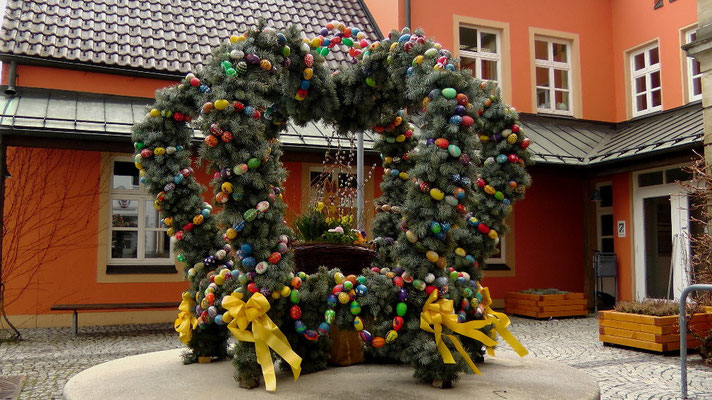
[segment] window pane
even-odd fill
[[[550,108],[549,90],[547,89],[537,89],[537,108],[541,108],[548,109]]]
[[[665,177],[666,183],[674,183],[678,181],[684,182],[692,179],[692,174],[680,168],[670,169],[665,171]]]
[[[461,50],[471,51],[475,52],[479,50],[477,50],[477,30],[472,28],[464,27],[460,26],[459,29],[460,42],[459,45]]]
[[[643,76],[635,79],[635,92],[638,93],[642,93],[646,91],[647,87],[646,80],[646,78],[647,77]]]
[[[561,91],[557,90],[556,92],[555,90],[555,101],[556,109],[558,110],[565,111],[569,111],[569,95],[568,91]]]
[[[537,40],[535,42],[535,58],[538,59],[543,60],[547,60],[549,59],[548,54],[548,42]]]
[[[599,190],[601,197],[600,207],[611,207],[612,205],[612,186],[610,185],[607,185],[599,187]]]
[[[659,89],[651,92],[651,105],[652,107],[656,107],[661,105],[661,90]]]
[[[701,95],[702,91],[701,77],[696,77],[698,78],[694,78],[692,84],[693,88],[693,94],[696,95]]]
[[[613,253],[614,251],[614,239],[612,238],[602,238],[601,241],[602,248],[600,250],[603,252]]]
[[[568,71],[564,70],[554,69],[554,84],[555,88],[566,89],[570,88],[569,87],[568,82]]]
[[[645,66],[645,58],[644,53],[640,53],[636,55],[635,55],[633,59],[634,70],[639,70],[644,68]]]
[[[549,70],[550,69],[546,68],[537,67],[536,70],[536,86],[541,86],[548,87],[550,86],[549,81]]]
[[[496,81],[498,79],[497,74],[497,62],[488,60],[481,60],[481,79],[486,80],[492,80]]]
[[[614,234],[613,225],[613,216],[612,214],[609,214],[605,215],[601,215],[600,217],[601,235],[604,236],[611,236]]]
[[[484,52],[497,53],[496,33],[489,33],[481,32],[480,50]]]
[[[472,75],[472,76],[476,76],[475,68],[477,67],[475,65],[476,59],[467,57],[462,57],[461,55],[460,62],[460,68],[463,70],[469,70]]]
[[[145,258],[169,258],[170,254],[170,239],[164,231],[147,231],[145,234]]]
[[[645,94],[643,94],[636,97],[636,105],[637,111],[642,111],[647,109],[648,108],[647,103],[647,98]]]
[[[331,177],[331,174],[328,172],[310,171],[310,185],[314,188],[321,188],[324,180]]]
[[[700,65],[699,61],[695,60],[691,60],[691,75],[693,76],[698,75],[701,73],[700,70]]]
[[[642,174],[638,176],[638,181],[639,187],[643,187],[663,184],[663,173],[664,172],[660,171],[653,172]]]
[[[161,227],[160,222],[162,217],[160,213],[153,207],[153,201],[145,201],[145,228],[157,228]]]
[[[653,65],[659,63],[659,58],[658,47],[656,47],[654,48],[649,50],[649,59],[650,61],[648,65]]]
[[[112,201],[112,227],[138,227],[138,201],[136,200],[116,199]],[[152,204],[150,208],[153,208]]]
[[[652,89],[660,87],[660,71],[656,71],[650,74],[650,85]]]
[[[689,43],[696,40],[696,30],[695,32],[691,32],[688,36],[688,43]]]
[[[138,231],[112,231],[112,241],[111,258],[137,258],[137,249]]]
[[[115,161],[114,164],[114,173],[112,185],[112,189],[120,189],[137,190],[139,187],[139,171],[132,162]]]
[[[556,43],[552,43],[552,47],[553,61],[566,63],[568,59],[568,46],[565,44]]]

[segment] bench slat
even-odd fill
[[[87,310],[113,310],[136,309],[170,308],[177,308],[179,304],[178,302],[162,302],[158,303],[116,303],[94,304],[60,304],[51,306],[50,310],[60,311]]]

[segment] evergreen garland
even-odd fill
[[[184,294],[176,329],[189,347],[187,362],[200,357],[226,357],[228,333],[238,336],[238,344],[232,351],[237,378],[243,387],[256,387],[263,373],[269,390],[275,389],[259,360],[259,325],[270,326],[275,338],[283,334],[289,351],[273,348],[282,360],[282,367],[311,372],[327,367],[330,327],[359,331],[372,357],[411,363],[417,378],[446,386],[457,379],[458,372],[468,370],[469,356],[482,357],[482,343],[506,327],[507,318],[490,310],[487,291],[479,286],[479,265],[496,250],[498,235],[505,232],[504,220],[531,181],[523,166],[530,162],[527,140],[516,122],[516,111],[502,104],[493,89],[456,70],[448,52],[419,32],[395,31],[382,42],[368,43],[358,30],[335,23],[327,25],[319,38],[302,39],[294,26],[280,33],[261,24],[256,28],[217,47],[202,71],[189,74],[178,86],[157,92],[156,103],[145,120],[133,128],[137,167],[148,190],[156,195],[156,208],[162,210],[180,262],[186,262],[190,289]],[[374,231],[380,242],[378,265],[359,276],[344,276],[337,270],[295,274],[293,257],[287,246],[293,235],[283,220],[286,206],[281,197],[286,173],[279,160],[282,152],[279,136],[288,119],[299,125],[321,119],[343,132],[373,129],[382,134],[375,147],[381,152],[387,172]],[[466,352],[459,352],[456,335],[438,347],[433,334],[420,328],[428,304],[454,304],[458,324],[443,328],[448,335],[461,326],[475,326],[486,335],[461,336]],[[212,176],[213,205],[202,202],[202,189],[193,178],[190,159],[193,125],[206,137],[198,152]],[[338,45],[347,45],[355,63],[331,75],[322,57]],[[422,137],[414,137],[406,111],[421,110]],[[263,312],[246,316],[244,309],[261,305]],[[453,363],[445,363],[445,351],[454,355]]]

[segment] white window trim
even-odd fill
[[[171,238],[170,243],[169,257],[163,258],[145,258],[145,236],[146,232],[153,231],[165,232],[168,230],[162,227],[150,228],[145,228],[145,213],[146,201],[153,201],[154,197],[147,191],[144,184],[140,183],[138,190],[126,189],[113,189],[114,167],[115,162],[125,162],[134,163],[133,157],[124,156],[115,156],[110,158],[109,192],[107,212],[108,210],[107,249],[107,265],[165,265],[166,263],[173,264],[174,246]],[[138,205],[138,226],[135,228],[125,229],[113,227],[113,200],[120,199],[136,200]],[[112,258],[112,233],[114,230],[119,231],[123,230],[128,231],[138,231],[137,248],[137,258]]]
[[[500,236],[499,249],[500,247],[500,253],[499,257],[490,257],[485,260],[485,264],[489,265],[492,264],[507,264],[506,240],[506,236]]]
[[[566,40],[535,36],[534,41],[542,41],[547,43],[547,50],[548,60],[541,60],[536,58],[536,54],[534,54],[535,68],[535,78],[536,76],[536,68],[547,68],[549,72],[549,79],[550,87],[537,86],[535,80],[535,94],[537,89],[542,89],[549,90],[550,108],[540,108],[537,103],[537,113],[543,113],[573,116],[574,100],[572,77],[572,55],[573,47],[571,42]],[[553,61],[552,43],[566,45],[567,63]],[[567,71],[567,83],[568,89],[559,89],[555,88],[554,73],[555,69]],[[556,108],[555,95],[556,90],[568,92],[568,110],[560,110]]]
[[[501,89],[502,71],[502,47],[501,40],[502,34],[500,30],[476,25],[461,23],[458,28],[462,27],[466,28],[475,29],[478,31],[477,38],[477,51],[475,52],[460,49],[459,54],[460,58],[465,57],[470,58],[475,60],[475,72],[474,77],[485,82],[495,82]],[[481,60],[491,61],[495,61],[497,66],[496,71],[498,80],[492,80],[482,79],[481,64]],[[496,39],[496,45],[498,52],[494,53],[481,51],[481,32],[492,34],[494,34]],[[459,49],[460,43],[456,43]]]
[[[687,72],[688,94],[689,102],[697,101],[702,99],[702,93],[698,94],[693,94],[694,87],[693,83],[695,78],[702,79],[702,71],[698,74],[693,76],[692,69],[693,63],[698,62],[697,60],[692,57],[686,57],[687,68]],[[686,44],[691,42],[691,36],[696,33],[698,27],[694,27],[684,32],[684,38]]]
[[[662,110],[662,80],[659,43],[657,41],[646,46],[630,52],[628,56],[628,63],[630,78],[631,93],[630,94],[632,115],[635,117],[651,113]],[[642,77],[645,76],[646,84],[646,88],[645,92],[648,108],[641,111],[637,111],[637,97],[640,93],[636,92],[636,87],[635,82],[636,78]],[[652,101],[651,75],[655,72],[659,72],[661,81],[659,89],[661,98],[661,104],[655,107],[651,107]],[[644,56],[645,67],[637,71],[634,70],[634,57],[642,53]],[[658,48],[658,63],[650,66],[650,58],[649,51],[654,48]]]

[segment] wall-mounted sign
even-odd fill
[[[626,237],[626,222],[624,221],[617,221],[617,236],[620,237]]]

